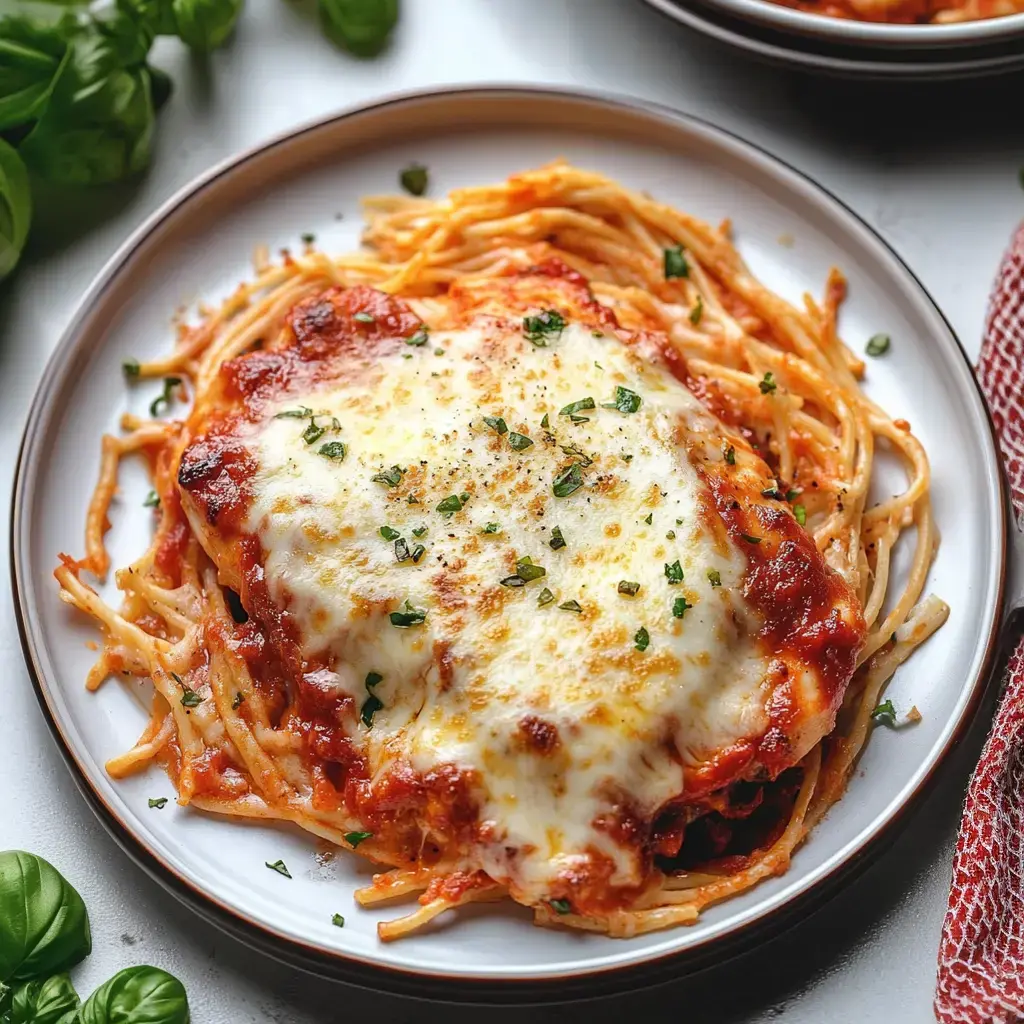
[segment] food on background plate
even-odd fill
[[[949,24],[1008,16],[1024,12],[1024,0],[772,0],[777,3],[809,13],[859,21],[894,24]]]
[[[897,666],[946,619],[946,605],[922,594],[937,540],[930,509],[928,458],[904,421],[891,419],[859,390],[864,364],[840,341],[835,327],[846,284],[833,270],[823,300],[793,307],[750,275],[723,225],[716,228],[596,174],[557,162],[494,186],[458,189],[442,200],[414,196],[368,198],[365,250],[333,258],[312,248],[257,267],[257,277],[180,334],[176,348],[158,361],[125,363],[129,378],[163,380],[146,419],[125,415],[122,435],[104,437],[101,474],[88,511],[85,558],[60,557],[61,598],[97,619],[104,641],[89,687],[115,674],[153,679],[152,718],[134,748],[107,765],[119,777],[159,763],[175,782],[181,804],[230,816],[289,821],[387,867],[356,897],[364,904],[420,893],[417,909],[378,927],[382,939],[402,937],[450,907],[507,896],[532,908],[537,921],[627,936],[696,920],[703,908],[785,871],[794,850],[840,795],[873,721],[905,720],[880,694]],[[87,582],[110,569],[103,541],[121,459],[135,452],[148,461],[156,528],[151,547],[114,575],[124,603],[115,610]],[[876,447],[888,448],[907,470],[905,491],[869,506]],[[891,579],[892,553],[905,533],[910,571]],[[867,351],[883,358],[891,342],[878,334]]]

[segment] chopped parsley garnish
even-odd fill
[[[554,600],[554,594],[547,587],[543,588],[538,596],[538,605],[543,606],[550,603]]]
[[[635,596],[641,588],[641,584],[638,582],[622,580],[618,582],[617,589],[618,593],[630,596]]]
[[[666,534],[666,539],[672,541],[676,540],[676,534],[674,530],[669,530]]]
[[[316,238],[316,234],[309,232],[305,232],[300,235],[300,238],[303,243],[307,245],[311,245],[315,242]]]
[[[245,696],[241,691],[237,691],[232,701],[231,706],[232,710],[237,710],[246,700]]]
[[[160,498],[155,490],[150,490],[146,498],[143,503],[143,507],[156,509],[160,507]]]
[[[499,435],[503,435],[508,432],[508,428],[504,419],[500,417],[493,417],[485,416],[483,419],[485,423],[496,431]]]
[[[745,533],[741,533],[741,538],[748,543],[753,544],[760,544],[762,539],[762,538],[750,535]]]
[[[571,905],[569,901],[565,899],[553,899],[549,901],[549,905],[560,915],[565,915],[571,913]]]
[[[734,446],[730,445],[724,450],[724,458],[726,463],[730,465],[735,465],[736,461],[735,450]]]
[[[148,804],[149,808],[162,809],[168,801],[168,797],[161,797],[159,798],[148,798]]]
[[[405,339],[407,345],[415,347],[421,347],[427,344],[429,336],[426,329],[421,328],[412,335]]]
[[[433,352],[434,356],[440,357],[445,355],[445,350],[441,347],[436,347]]]
[[[508,440],[509,446],[518,451],[524,451],[535,443],[532,439],[525,435],[513,431],[509,433]]]
[[[405,628],[421,624],[424,622],[427,614],[426,610],[414,608],[407,599],[403,610],[389,612],[389,617],[390,621],[393,626]]]
[[[155,417],[159,415],[161,408],[169,406],[173,396],[173,390],[182,383],[181,378],[173,376],[164,378],[162,393],[153,400],[149,407],[150,416]]]
[[[541,425],[543,429],[549,429],[549,414],[545,413],[541,421]]]
[[[582,607],[579,602],[573,599],[567,601],[560,604],[559,609],[578,613],[582,613]]]
[[[793,505],[793,513],[796,520],[800,526],[805,526],[807,515],[805,506],[801,505]]]
[[[272,863],[265,861],[265,866],[287,878],[291,879],[292,877],[283,860],[280,859]]]
[[[653,525],[653,513],[650,513],[643,521],[648,525]]]
[[[461,510],[468,499],[468,495],[452,494],[447,497],[437,504],[436,511],[446,514],[453,514]]]
[[[429,529],[425,526],[415,528],[411,531],[413,535],[418,538],[423,536]]]
[[[183,691],[180,701],[181,705],[187,708],[191,708],[196,707],[203,702],[204,698],[196,691],[185,684],[181,683]]]
[[[123,361],[122,366],[123,373],[129,377],[139,377],[141,370],[141,366],[138,360],[134,356]]]
[[[412,550],[411,557],[413,562],[418,564],[426,550],[425,546],[421,544],[417,544]]]
[[[299,419],[304,419],[313,417],[313,410],[305,407],[300,407],[296,409],[290,409],[279,412],[274,417],[274,419],[286,419],[290,418]]]
[[[523,330],[525,338],[538,347],[547,347],[551,338],[557,341],[568,322],[557,311],[549,309],[535,315],[529,315],[523,318]]]
[[[337,441],[323,443],[318,450],[318,454],[326,458],[333,460],[339,460],[343,459],[347,451],[346,446],[343,442]]]
[[[641,397],[636,393],[629,389],[622,386],[616,386],[614,401],[610,403],[604,403],[601,407],[616,409],[623,413],[630,414],[638,411],[642,403]]]
[[[759,390],[764,396],[775,392],[778,384],[774,380],[772,371],[767,371],[762,379],[759,383]]]
[[[533,563],[531,557],[525,556],[517,561],[517,573],[524,581],[529,582],[542,577],[546,575],[546,570],[542,567]]]
[[[361,323],[371,324],[376,322],[374,315],[364,311],[360,311],[354,314],[353,319]]]
[[[395,543],[394,548],[396,560],[400,562],[408,560],[410,556],[410,551],[407,541],[403,538],[399,538]]]
[[[666,280],[677,278],[689,278],[689,267],[683,252],[682,244],[664,250],[664,276]]]
[[[891,343],[890,335],[879,333],[871,337],[866,345],[865,351],[867,355],[874,357],[883,355],[889,351]]]
[[[891,699],[887,699],[872,710],[871,717],[876,723],[886,725],[892,727],[896,726],[896,710]]]
[[[582,487],[583,483],[581,467],[579,463],[572,463],[570,466],[560,472],[553,481],[553,492],[556,497],[566,497]]]
[[[672,611],[673,616],[677,618],[683,618],[687,610],[693,607],[684,597],[679,597],[673,602]]]
[[[485,534],[497,534],[501,532],[501,526],[497,523],[492,522],[485,525],[482,531]]]
[[[673,564],[664,563],[664,574],[670,585],[681,583],[684,581],[684,573],[679,560],[676,560]]]
[[[785,497],[786,502],[792,502],[798,497],[801,492],[795,489],[791,489],[786,492]]]
[[[709,582],[712,588],[717,588],[722,586],[722,579],[719,571],[715,569],[709,569],[706,574]]]
[[[337,927],[344,927],[345,921],[344,916],[338,913],[334,913],[331,920],[333,925]]]
[[[312,420],[307,426],[301,435],[303,440],[307,446],[312,445],[322,437],[326,432],[325,428],[318,425]]]
[[[354,848],[358,846],[362,842],[372,837],[373,833],[369,831],[352,831],[344,834],[343,838]]]
[[[595,409],[596,405],[594,399],[589,396],[582,399],[570,403],[565,406],[559,411],[559,415],[572,416],[581,411]]]
[[[558,446],[566,455],[577,457],[581,461],[581,466],[586,467],[591,465],[593,461],[580,447],[572,443]]]
[[[511,588],[520,588],[526,585],[526,580],[516,574],[506,577],[499,581],[499,584],[504,587]]]
[[[365,685],[368,691],[369,690],[383,681],[383,677],[379,672],[371,671],[365,676]]]
[[[552,530],[551,538],[548,543],[550,548],[553,550],[558,550],[566,546],[566,543],[562,532],[560,526],[555,526]]]
[[[418,163],[412,163],[400,172],[399,180],[402,188],[410,194],[419,197],[424,195],[428,187],[429,177],[427,167]]]
[[[400,532],[386,525],[380,528],[379,532],[382,538],[388,541],[393,541],[399,538]]]
[[[689,320],[691,324],[695,326],[699,325],[702,319],[704,309],[702,297],[698,294],[696,301],[689,314]]]
[[[641,652],[645,652],[650,643],[650,636],[648,630],[644,627],[640,627],[637,631],[634,636],[635,649]]]
[[[363,703],[360,712],[360,719],[367,728],[371,728],[373,724],[373,718],[376,712],[380,710],[384,707],[383,702],[372,693]]]

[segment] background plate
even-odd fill
[[[801,175],[726,133],[663,109],[541,90],[495,88],[409,96],[343,115],[294,133],[214,171],[160,210],[120,251],[89,293],[47,370],[27,428],[16,487],[12,540],[16,595],[30,666],[55,731],[109,825],[161,880],[209,914],[312,968],[352,973],[383,968],[427,978],[538,982],[639,965],[679,952],[706,950],[827,880],[894,821],[958,736],[976,702],[997,621],[1002,587],[1005,526],[998,471],[988,421],[967,362],[947,324],[909,271],[866,225]],[[852,284],[840,327],[855,348],[879,329],[893,335],[893,351],[869,366],[868,392],[894,414],[907,417],[934,457],[936,517],[946,538],[928,584],[953,607],[949,622],[898,674],[889,691],[898,706],[918,705],[924,721],[910,730],[880,730],[868,746],[849,793],[797,855],[789,873],[706,913],[697,926],[626,940],[533,928],[528,913],[510,904],[471,908],[397,944],[381,945],[373,929],[383,913],[359,910],[350,894],[371,872],[359,858],[318,856],[317,843],[297,829],[230,822],[168,804],[162,812],[148,809],[147,797],[173,794],[166,778],[154,771],[115,784],[103,771],[104,760],[132,744],[146,718],[132,696],[115,682],[90,695],[81,684],[91,660],[91,626],[60,603],[51,573],[57,551],[81,552],[83,515],[97,469],[99,434],[114,430],[123,410],[142,411],[158,387],[127,388],[119,366],[126,356],[151,357],[172,345],[171,314],[183,305],[222,297],[249,272],[248,257],[255,245],[294,246],[309,231],[328,252],[357,246],[360,195],[395,189],[399,170],[414,159],[430,166],[432,193],[499,178],[562,155],[711,220],[732,217],[740,249],[762,281],[797,302],[805,289],[820,294],[830,264],[840,264]],[[141,503],[148,487],[137,467],[128,466],[109,538],[115,566],[142,548],[152,519]],[[290,882],[263,865],[283,857],[294,877]],[[370,981],[399,988],[409,979],[377,972]],[[344,930],[330,925],[334,911],[346,915]]]

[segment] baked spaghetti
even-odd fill
[[[833,270],[822,301],[794,307],[752,278],[730,239],[730,225],[711,226],[596,174],[558,162],[492,187],[458,189],[446,199],[369,198],[364,252],[334,258],[312,248],[272,265],[261,256],[255,279],[189,327],[163,360],[125,364],[130,377],[164,379],[149,421],[125,415],[122,435],[103,437],[101,474],[88,511],[85,558],[62,556],[56,572],[63,600],[95,618],[104,637],[89,687],[114,674],[153,680],[152,718],[134,748],[107,764],[117,778],[159,762],[187,806],[231,816],[288,821],[388,867],[356,895],[362,904],[420,894],[414,911],[378,927],[391,940],[464,903],[508,897],[532,908],[537,921],[627,936],[696,920],[702,908],[786,870],[793,851],[842,792],[893,670],[946,619],[947,607],[922,593],[935,546],[926,455],[905,422],[889,418],[857,386],[864,367],[835,331],[845,283]],[[150,548],[115,576],[124,604],[114,609],[86,581],[109,572],[104,540],[122,458],[139,453],[151,470],[156,527]],[[881,445],[906,467],[906,489],[869,508],[874,452]],[[913,552],[905,583],[889,586],[892,554],[902,536]],[[187,395],[187,417],[165,419]]]

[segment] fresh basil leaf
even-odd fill
[[[24,163],[16,150],[0,138],[0,280],[10,273],[18,263],[27,238],[32,216],[31,196],[27,172]]]
[[[45,108],[67,50],[67,45],[58,25],[19,14],[10,14],[0,20],[0,131],[28,124],[38,118]]]
[[[175,29],[175,33],[191,50],[201,53],[207,53],[223,45],[234,29],[244,5],[244,0],[173,0],[172,7]]]
[[[398,20],[399,10],[398,0],[317,0],[321,25],[326,36],[337,45],[360,57],[374,57],[383,50]]]
[[[14,991],[9,1018],[12,1024],[72,1024],[80,999],[67,973],[60,973],[44,979],[36,979],[24,983]]]
[[[92,993],[80,1009],[80,1024],[189,1024],[189,1010],[186,992],[181,982],[167,972],[151,966],[137,966],[123,969]]]
[[[118,35],[95,23],[85,26],[71,38],[68,53],[44,111],[18,150],[29,169],[40,177],[62,184],[98,184],[116,181],[139,172],[149,163],[155,115],[149,70],[143,65],[125,66],[123,56],[149,50],[141,36],[131,41],[127,18],[121,24],[124,31]]]
[[[0,852],[0,981],[9,982],[41,977],[65,970],[82,960],[92,949],[86,908],[79,894],[55,868],[42,858],[19,851]]]

